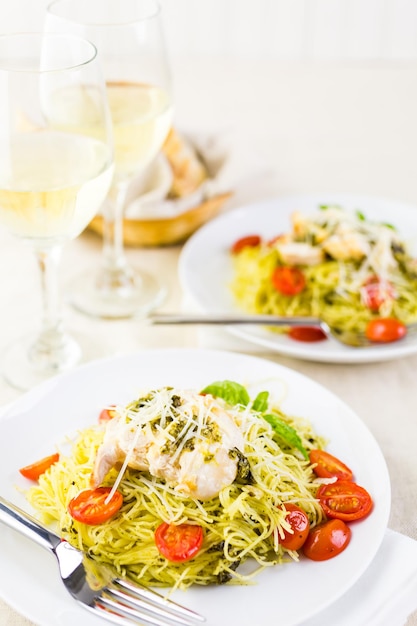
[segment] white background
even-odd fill
[[[202,54],[236,56],[245,58],[350,59],[417,59],[417,2],[413,0],[161,0],[164,9],[166,31],[170,52],[173,56]],[[43,11],[49,0],[0,0],[0,31],[5,32],[40,29],[42,23]]]

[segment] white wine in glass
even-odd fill
[[[62,245],[80,234],[95,214],[106,196],[112,180],[114,168],[112,130],[105,85],[97,59],[97,50],[89,41],[73,35],[16,34],[0,36],[0,225],[34,249],[40,269],[43,299],[43,317],[41,329],[37,336],[24,338],[11,346],[3,356],[3,374],[10,384],[22,389],[28,389],[42,380],[73,366],[81,360],[81,348],[75,340],[64,331],[59,303],[57,274]],[[50,121],[56,118],[56,107],[61,110],[62,97],[69,89],[80,105],[59,129]],[[94,115],[86,126],[85,110]]]
[[[161,303],[165,295],[165,288],[151,273],[132,267],[127,260],[123,243],[123,219],[128,187],[132,180],[147,168],[158,154],[166,138],[172,123],[172,103],[171,86],[160,15],[160,7],[156,0],[55,0],[47,8],[46,27],[47,32],[71,32],[88,38],[97,46],[106,82],[113,127],[115,150],[115,169],[113,183],[108,197],[102,208],[103,230],[103,251],[101,267],[96,271],[79,277],[71,288],[71,301],[77,309],[92,316],[106,318],[126,318],[145,315]]]

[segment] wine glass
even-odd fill
[[[132,180],[147,168],[160,151],[172,123],[172,104],[170,78],[164,44],[159,5],[155,0],[56,0],[47,7],[46,31],[76,33],[89,39],[97,46],[105,77],[112,119],[115,145],[115,172],[110,193],[102,208],[103,238],[102,266],[96,272],[78,277],[71,290],[72,304],[81,312],[104,318],[126,318],[145,315],[161,303],[165,295],[165,288],[152,274],[132,267],[126,257],[123,244],[123,217],[128,187]]]
[[[81,358],[81,347],[64,329],[59,305],[57,272],[62,246],[68,240],[77,237],[90,221],[108,193],[114,170],[112,128],[105,86],[94,45],[77,35],[32,34],[0,35],[0,223],[34,250],[41,273],[43,317],[40,333],[35,337],[24,338],[10,347],[4,356],[3,371],[6,380],[17,388],[28,389],[42,380],[75,365]]]

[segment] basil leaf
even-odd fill
[[[264,414],[263,417],[272,427],[276,435],[281,438],[284,442],[300,451],[307,460],[308,458],[308,454],[302,443],[301,439],[295,429],[282,420],[278,416],[271,414]]]
[[[258,394],[253,403],[252,408],[253,410],[258,412],[262,412],[262,413],[266,411],[268,407],[268,403],[269,393],[268,391],[263,391],[259,393]]]
[[[210,394],[216,397],[222,398],[224,400],[229,404],[233,406],[240,405],[247,406],[250,401],[249,395],[245,387],[233,381],[226,380],[222,381],[216,381],[204,388],[201,393]]]

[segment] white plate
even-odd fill
[[[64,435],[96,422],[98,414],[103,406],[110,403],[128,403],[142,388],[169,385],[198,389],[215,380],[232,379],[249,386],[254,391],[267,388],[276,399],[282,399],[284,411],[310,419],[318,432],[329,439],[329,449],[352,467],[358,483],[366,487],[374,498],[375,508],[369,517],[352,525],[352,540],[345,552],[330,561],[319,563],[306,560],[274,567],[261,574],[251,587],[212,587],[194,588],[173,595],[180,601],[207,616],[207,626],[252,626],[259,624],[266,626],[277,623],[278,615],[280,626],[292,626],[302,623],[332,603],[352,586],[371,562],[381,543],[387,524],[390,506],[390,485],[386,465],[377,443],[359,418],[333,394],[304,376],[269,361],[234,353],[205,350],[172,350],[147,351],[93,363],[47,383],[18,400],[0,421],[0,474],[2,478],[1,494],[26,510],[31,509],[17,488],[28,485],[18,472],[18,468],[51,452]],[[97,626],[105,624],[74,603],[61,585],[53,556],[6,527],[0,529],[0,596],[20,612],[41,626]]]
[[[296,209],[308,214],[316,210],[320,204],[337,204],[348,210],[360,209],[369,219],[393,223],[402,235],[415,249],[417,240],[417,207],[379,198],[340,194],[323,194],[310,196],[289,196],[251,205],[228,212],[207,224],[194,234],[185,245],[181,254],[179,265],[180,282],[185,292],[199,309],[206,312],[237,312],[230,289],[233,274],[229,247],[240,237],[250,234],[258,234],[266,238],[290,231],[290,215]],[[285,335],[272,332],[260,326],[223,327],[235,335],[277,352],[301,359],[324,362],[357,363],[383,361],[405,356],[417,352],[417,338],[407,338],[395,344],[358,349],[345,346],[332,339],[322,342],[308,344],[292,340]]]

